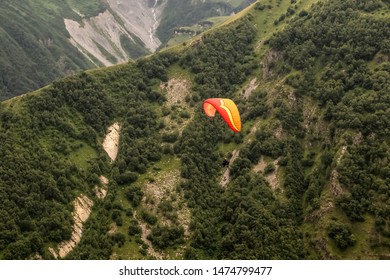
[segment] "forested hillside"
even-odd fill
[[[39,88],[53,81],[59,77],[92,67],[94,65],[75,49],[68,40],[68,36],[63,22],[63,18],[60,14],[67,17],[73,18],[75,14],[70,8],[63,5],[59,8],[59,13],[55,10],[50,11],[50,6],[41,4],[36,1],[28,2],[5,0],[0,3],[0,100],[4,100],[11,97]]]
[[[390,60],[390,2],[383,0],[314,1],[310,0],[268,0],[258,2],[236,16],[234,21],[199,36],[187,43],[126,64],[93,70],[59,80],[41,90],[1,102],[0,110],[0,259],[348,259],[388,259],[390,255],[390,163]],[[203,100],[211,97],[231,98],[238,105],[243,126],[240,133],[233,133],[220,116],[210,119],[202,111]],[[119,141],[117,158],[111,159],[102,144],[114,123],[118,125]],[[63,241],[73,240],[76,220],[83,234],[65,255],[60,248]],[[81,223],[74,212],[83,201],[85,213]]]

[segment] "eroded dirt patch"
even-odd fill
[[[95,187],[95,192],[96,196],[100,199],[104,199],[107,193],[107,186],[109,182],[109,181],[105,176],[101,175],[99,178],[102,186],[101,187],[97,185]]]
[[[71,252],[80,241],[82,236],[84,222],[89,218],[91,212],[91,208],[93,205],[93,201],[86,196],[82,195],[73,201],[74,207],[73,218],[74,222],[72,234],[71,239],[63,242],[58,245],[58,249],[56,250],[52,248],[49,249],[52,254],[53,254],[55,258],[63,258],[70,252]]]
[[[109,127],[106,135],[103,142],[103,148],[106,152],[113,162],[116,158],[118,153],[119,146],[120,132],[120,127],[119,123],[115,123]]]
[[[334,196],[338,196],[342,194],[343,193],[343,189],[341,187],[340,183],[338,179],[339,174],[337,170],[335,169],[334,168],[331,174],[330,183],[330,187],[331,191]]]
[[[334,196],[338,196],[342,194],[343,192],[343,190],[340,183],[338,178],[339,176],[339,174],[336,168],[334,168],[331,173],[330,181],[329,186],[331,191]],[[336,162],[338,166],[345,155],[345,154],[347,150],[347,146],[343,146],[341,149],[336,161]]]
[[[144,189],[145,194],[142,203],[143,208],[146,209],[155,215],[159,217],[159,223],[162,225],[171,226],[175,224],[183,226],[184,230],[184,238],[188,238],[189,234],[190,215],[190,211],[182,195],[176,191],[176,187],[180,181],[180,172],[177,168],[172,170],[160,171],[154,176],[153,182],[146,182]],[[147,238],[151,231],[151,226],[145,222],[135,214],[135,217],[138,221],[142,230],[141,238],[148,246],[148,254],[157,259],[164,259],[168,258],[165,254],[154,249],[151,242]],[[172,206],[173,212],[177,214],[177,221],[173,222],[163,214],[159,208],[160,204],[168,201]],[[176,252],[179,253],[180,249]]]
[[[279,181],[277,175],[279,167],[278,163],[278,159],[277,159],[273,161],[273,164],[275,168],[272,172],[268,174],[264,174],[264,177],[268,182],[273,190],[280,188]],[[260,161],[253,167],[253,170],[258,173],[260,172],[264,173],[265,169],[267,165],[267,161],[266,163],[263,157],[262,157]]]
[[[245,99],[248,99],[252,93],[258,86],[259,84],[257,83],[257,79],[255,78],[253,78],[248,85],[244,88],[243,93]]]
[[[239,150],[235,149],[232,153],[232,156],[229,162],[229,165],[224,172],[220,182],[220,186],[222,187],[226,187],[229,183],[231,181],[230,172],[230,168],[229,168],[234,161],[236,160],[239,155]]]
[[[174,105],[183,104],[186,96],[190,94],[190,92],[191,84],[189,80],[185,79],[174,78],[172,79],[171,79],[167,82],[160,85],[161,89],[165,90],[167,94],[167,104],[170,106]]]
[[[160,84],[160,87],[166,95],[167,100],[165,103],[166,109],[169,109],[169,114],[163,117],[164,121],[166,125],[167,123],[166,130],[171,132],[173,131],[181,133],[190,120],[193,115],[193,110],[185,100],[187,96],[190,96],[191,90],[191,83],[188,79],[174,78],[168,81],[168,82]]]

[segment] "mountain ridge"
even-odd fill
[[[179,12],[167,19],[163,18],[162,14],[168,1],[139,1],[127,0],[120,2],[115,1],[91,0],[82,3],[74,0],[52,3],[40,0],[34,1],[6,1],[0,3],[0,35],[2,36],[0,58],[0,100],[4,100],[19,94],[39,88],[53,81],[57,78],[73,74],[87,69],[124,62],[143,56],[155,51],[162,43],[156,34],[160,19],[169,22],[169,26],[177,26],[178,18],[187,16]],[[202,19],[205,12],[201,5],[197,5],[197,19]],[[160,27],[159,31],[164,33],[166,38],[172,36],[171,31]],[[181,21],[194,24],[191,17]],[[237,9],[237,4],[247,1],[241,0],[234,4]],[[212,7],[220,5],[217,3],[209,3]],[[185,11],[191,14],[191,8]]]
[[[0,140],[4,143],[0,151],[3,161],[0,167],[1,226],[0,259],[32,258],[36,251],[44,259],[53,258],[46,246],[71,238],[72,220],[69,206],[81,192],[96,202],[79,243],[66,259],[151,259],[159,256],[165,259],[387,259],[389,254],[388,238],[389,134],[388,50],[385,43],[389,36],[389,5],[384,1],[365,1],[358,5],[352,0],[342,2],[330,0],[307,8],[313,1],[272,1],[269,6],[259,2],[234,22],[203,34],[200,40],[129,63],[85,72],[56,82],[42,90],[0,103]],[[230,132],[220,117],[210,120],[202,112],[201,101],[211,96],[233,98],[241,112],[243,128],[240,134]],[[101,146],[107,127],[119,121],[121,128],[118,156],[113,164]],[[109,178],[105,200],[97,200],[94,185],[101,185],[100,175]],[[219,183],[227,169],[230,179],[224,188]],[[225,159],[230,161],[228,167],[222,167]],[[363,41],[359,35],[367,34]]]

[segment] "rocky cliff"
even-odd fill
[[[95,17],[85,18],[80,22],[69,19],[64,19],[66,28],[70,35],[72,44],[75,46],[95,64],[107,66],[126,61],[144,54],[148,52],[154,52],[162,42],[155,35],[155,31],[160,21],[162,12],[166,2],[165,0],[155,0],[151,1],[145,0],[140,1],[134,0],[107,0],[109,8]]]

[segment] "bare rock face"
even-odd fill
[[[245,88],[243,91],[244,98],[247,99],[249,98],[253,91],[257,88],[259,84],[257,83],[257,79],[255,78],[253,78],[250,82]]]
[[[91,208],[93,205],[93,201],[86,196],[83,195],[74,200],[74,204],[73,219],[74,221],[72,234],[71,239],[63,242],[58,245],[58,250],[54,250],[53,248],[49,248],[50,252],[57,258],[64,258],[67,254],[73,250],[80,241],[82,236],[83,229],[83,225],[89,217],[91,213]]]
[[[265,178],[271,186],[272,190],[281,189],[277,175],[279,167],[279,160],[277,159],[273,161],[273,165],[275,166],[275,170],[270,173],[271,174],[264,175]],[[253,170],[257,173],[261,172],[264,173],[264,171],[267,165],[263,157],[262,157],[258,164],[254,166]]]
[[[64,21],[67,29],[71,37],[71,43],[75,46],[86,56],[93,62],[97,60],[104,65],[107,66],[114,64],[113,58],[118,62],[122,62],[127,60],[127,55],[120,43],[120,36],[123,35],[130,37],[132,36],[121,25],[117,23],[115,18],[109,11],[105,11],[97,16],[90,19],[84,19],[82,24],[72,20],[66,19]],[[111,61],[102,50],[103,49],[113,57]]]
[[[188,79],[172,78],[174,79],[170,79],[167,83],[161,83],[160,88],[166,90],[167,96],[167,104],[170,106],[179,104],[184,103],[185,97],[189,95],[191,90],[191,83]]]
[[[344,193],[344,192],[338,179],[339,175],[338,171],[335,169],[333,169],[331,174],[329,187],[333,195],[337,197],[338,196]],[[343,146],[340,151],[339,155],[336,161],[337,165],[339,165],[345,154],[347,150],[347,146]]]
[[[99,178],[102,186],[95,185],[95,192],[96,196],[100,199],[104,199],[106,197],[107,193],[107,186],[109,182],[109,181],[105,176],[101,175]]]
[[[232,152],[232,156],[230,160],[229,165],[226,169],[221,179],[220,183],[219,183],[221,187],[226,187],[229,183],[231,181],[230,172],[229,166],[238,158],[239,154],[240,151],[236,149]]]
[[[120,131],[120,127],[119,123],[114,123],[114,124],[110,126],[103,142],[103,147],[106,152],[109,156],[111,158],[112,162],[116,159],[118,153],[119,145]]]
[[[153,0],[152,6],[148,0],[106,0],[110,8],[97,16],[83,19],[81,23],[68,19],[64,19],[65,26],[70,35],[70,41],[81,52],[94,63],[99,62],[105,66],[109,66],[118,63],[125,62],[131,59],[125,49],[121,42],[121,37],[127,37],[134,45],[138,44],[137,40],[140,39],[148,51],[154,52],[161,44],[160,40],[155,36],[155,32],[160,22],[161,14],[165,5],[166,0]]]
[[[342,189],[338,178],[339,176],[339,174],[336,169],[333,169],[332,174],[331,172],[330,184],[330,188],[333,195],[337,197],[343,193],[343,189]]]
[[[148,6],[151,1],[147,0],[107,0],[110,6],[120,17],[123,21],[126,29],[140,38],[148,49],[153,52],[158,48],[161,43],[159,39],[154,34],[160,22],[161,15],[166,2],[162,0],[153,0],[153,6]]]

